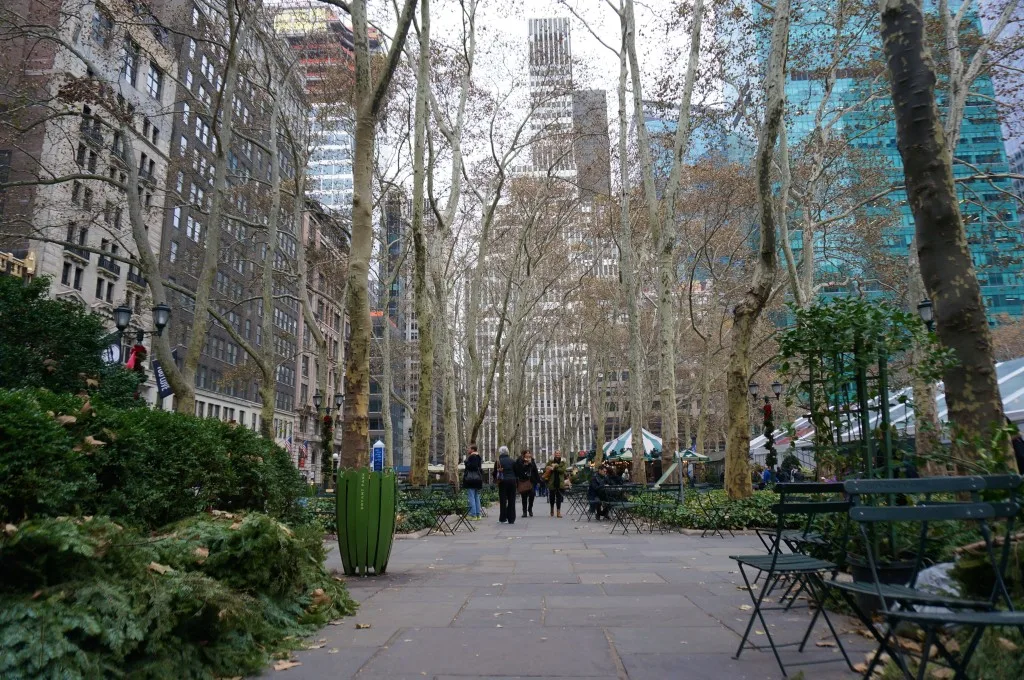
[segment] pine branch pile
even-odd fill
[[[258,672],[272,656],[298,645],[298,638],[355,609],[342,583],[325,572],[323,538],[315,527],[291,528],[266,515],[214,511],[185,519],[151,535],[125,527],[106,517],[42,518],[6,525],[0,540],[0,659],[0,676],[6,679],[126,677],[176,680],[244,675]]]

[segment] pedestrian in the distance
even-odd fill
[[[533,516],[533,506],[535,498],[535,487],[540,478],[538,469],[533,459],[532,452],[528,449],[524,449],[515,465],[517,484],[517,491],[520,496],[522,504],[522,517]]]
[[[474,520],[480,520],[482,511],[481,507],[480,494],[483,484],[482,460],[476,445],[471,444],[464,465],[463,486],[467,491],[469,506],[469,519]]]
[[[550,508],[550,515],[555,516],[557,510],[557,517],[562,518],[560,509],[563,498],[563,487],[568,478],[567,463],[563,459],[560,451],[556,450],[553,455],[553,459],[545,466],[544,479],[548,486],[548,500]]]
[[[516,519],[516,506],[515,502],[517,482],[515,470],[515,460],[511,457],[507,446],[501,446],[498,451],[499,457],[496,467],[496,475],[498,483],[499,499],[499,523],[514,524]]]
[[[608,475],[607,468],[602,465],[597,468],[589,483],[587,495],[591,510],[595,513],[595,518],[598,520],[609,517],[607,507],[602,504],[605,488],[608,484]]]

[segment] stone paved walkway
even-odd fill
[[[295,680],[358,678],[368,680],[484,678],[566,678],[601,680],[672,678],[729,680],[782,677],[771,654],[746,649],[739,660],[732,659],[749,612],[739,609],[750,602],[730,554],[764,551],[756,537],[706,538],[676,534],[609,535],[610,525],[548,518],[546,505],[543,513],[508,526],[486,519],[476,524],[478,532],[396,541],[386,577],[349,580],[350,593],[361,605],[356,615],[322,631],[314,640],[325,639],[324,647],[296,654],[302,666],[279,672],[267,670],[262,677]],[[838,663],[789,668],[791,673],[804,669],[806,679],[856,678],[841,661],[837,649],[810,646],[802,656],[793,648],[783,651],[783,661],[835,657]],[[804,611],[768,614],[773,636],[784,642],[798,640],[809,615]],[[841,635],[855,663],[863,659],[869,641],[851,633]],[[811,640],[823,639],[828,631],[820,621]],[[331,567],[340,568],[336,549],[329,558]],[[840,616],[839,630],[851,628]]]

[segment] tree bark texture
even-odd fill
[[[785,78],[791,14],[789,0],[779,0],[775,6],[768,64],[765,80],[765,118],[760,132],[755,164],[759,215],[760,247],[751,285],[733,311],[732,346],[726,375],[727,393],[727,431],[725,469],[725,487],[730,498],[742,498],[752,495],[749,461],[750,431],[750,414],[747,398],[747,387],[750,374],[750,349],[757,322],[770,297],[777,266],[776,243],[777,215],[773,188],[772,165],[785,111]]]
[[[274,269],[277,258],[279,226],[281,206],[281,178],[278,130],[280,110],[276,99],[272,100],[269,133],[269,160],[271,167],[271,203],[265,235],[266,255],[262,263],[261,280],[261,299],[263,314],[261,319],[263,343],[256,360],[262,376],[259,389],[261,397],[261,415],[260,432],[265,438],[274,439],[273,425],[276,405],[276,369],[278,362],[274,340]]]
[[[630,213],[628,151],[628,127],[626,89],[627,85],[627,47],[633,39],[633,28],[624,11],[620,15],[621,34],[619,83],[618,88],[618,120],[619,134],[618,143],[620,178],[620,270],[624,296],[626,301],[629,342],[629,364],[628,397],[630,413],[631,446],[634,453],[631,469],[631,482],[642,483],[647,480],[643,454],[644,450],[642,433],[643,367],[638,300],[639,295],[635,246]]]
[[[890,78],[897,131],[897,143],[903,162],[907,196],[914,216],[918,255],[925,288],[933,303],[938,340],[955,353],[956,362],[944,372],[945,391],[949,410],[949,420],[966,446],[954,446],[954,456],[965,460],[975,458],[974,443],[987,441],[1003,420],[1002,403],[996,378],[992,339],[980,290],[959,209],[952,169],[952,152],[947,144],[935,96],[936,78],[934,63],[925,41],[924,17],[920,0],[881,0],[881,32]]]
[[[427,103],[427,89],[429,85],[429,0],[420,0],[419,55],[414,120],[412,223],[411,227],[413,243],[413,282],[414,304],[418,327],[419,379],[417,402],[413,416],[412,454],[410,480],[412,484],[420,486],[427,484],[432,430],[432,415],[434,360],[434,326],[427,271],[429,264],[429,235],[425,233],[424,216],[424,194]]]
[[[356,104],[353,164],[352,234],[349,259],[347,309],[350,326],[350,350],[346,358],[344,420],[340,465],[345,468],[366,467],[369,461],[368,415],[371,324],[368,291],[369,262],[372,253],[373,231],[372,211],[373,207],[372,183],[377,120],[388,88],[403,49],[417,0],[406,0],[384,64],[375,83],[371,70],[371,56],[369,50],[366,0],[354,0],[350,4],[354,39]]]

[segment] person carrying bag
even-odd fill
[[[551,461],[545,467],[544,477],[549,489],[548,500],[550,508],[550,514],[553,518],[557,512],[557,517],[562,518],[560,507],[562,503],[564,490],[569,486],[569,479],[567,465],[560,451],[556,450]]]
[[[524,449],[519,460],[515,464],[515,468],[517,484],[517,490],[522,500],[522,516],[533,516],[533,505],[535,498],[535,486],[540,480],[538,468],[533,460],[532,453],[529,449]]]

